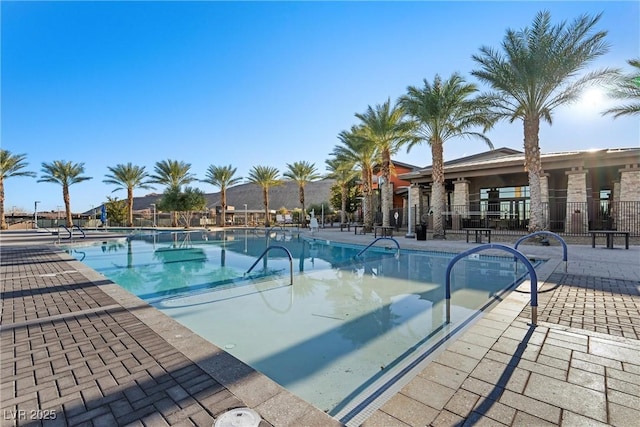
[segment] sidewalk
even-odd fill
[[[2,425],[19,425],[54,417],[43,425],[212,425],[217,415],[231,408],[247,406],[256,410],[263,418],[261,426],[328,426],[341,424],[201,338],[62,252],[41,245],[23,246],[19,238],[11,247],[2,233],[1,375]],[[586,245],[569,245],[566,274],[560,246],[544,247],[524,244],[518,248],[529,256],[550,259],[537,270],[540,290],[537,327],[530,326],[529,294],[513,292],[442,350],[418,368],[417,375],[352,418],[347,425],[384,426],[451,425],[636,425],[640,412],[640,246],[614,250]],[[402,248],[458,252],[477,245],[460,241],[421,241],[396,237]],[[368,244],[374,238],[332,229],[320,229],[313,238]],[[518,288],[528,290],[528,282]]]

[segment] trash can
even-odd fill
[[[416,226],[416,240],[426,240],[426,238],[427,228],[425,224],[421,224]]]

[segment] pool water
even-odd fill
[[[456,254],[399,250],[391,240],[384,240],[356,257],[363,247],[307,239],[295,232],[282,231],[265,234],[242,231],[192,234],[144,235],[125,241],[75,249],[72,253],[86,264],[218,346],[274,380],[295,394],[332,415],[338,414],[358,399],[363,399],[365,389],[400,367],[409,356],[427,348],[431,342],[475,314],[490,301],[515,284],[526,269],[517,265],[513,257],[473,256],[456,264],[452,272],[451,325],[444,325],[444,276],[448,263]],[[243,275],[270,244],[286,247],[293,256],[294,280],[290,287],[290,262],[284,250],[271,250],[247,278]]]

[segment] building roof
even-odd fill
[[[523,152],[506,148],[501,148],[443,163],[447,178],[481,176],[502,173],[524,172],[524,160],[525,156]],[[541,153],[542,168],[547,171],[554,169],[568,169],[580,167],[587,168],[640,163],[640,148],[608,148],[604,149],[567,151],[563,152]],[[399,175],[400,179],[411,180],[430,180],[432,172],[432,164],[430,166]]]

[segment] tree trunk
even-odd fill
[[[226,188],[221,188],[221,200],[222,218],[222,222],[221,220],[222,227],[225,227],[226,225]],[[206,228],[206,223],[205,226]]]
[[[363,226],[366,231],[370,231],[373,225],[372,204],[372,191],[371,170],[367,169],[363,171]]]
[[[73,227],[72,215],[71,214],[70,199],[69,188],[67,184],[63,184],[63,199],[65,207],[66,219],[66,225],[69,229]]]
[[[1,177],[0,179],[0,229],[5,230],[8,228],[5,217],[5,212],[4,208],[5,196],[3,179]]]
[[[299,188],[299,200],[301,204],[302,208],[302,215],[303,221],[302,223],[304,228],[306,225],[305,205],[304,185],[300,185]]]
[[[391,165],[390,154],[388,150],[385,150],[383,154],[382,175],[381,174],[383,181],[382,185],[379,185],[381,193],[382,225],[386,227],[390,226],[390,220],[389,213],[391,209],[391,183],[390,185]]]
[[[345,184],[341,186],[341,224],[345,224],[346,222],[346,213],[347,197],[347,193],[348,189],[346,184]]]
[[[443,218],[444,200],[444,180],[443,151],[443,144],[439,141],[435,141],[431,143],[432,153],[432,159],[433,163],[432,170],[432,177],[433,181],[432,190],[432,202],[431,207],[433,218],[433,239],[444,239],[445,237]]]
[[[265,227],[270,227],[269,208],[269,197],[268,190],[269,189],[265,188],[263,189],[263,193],[265,212]]]
[[[544,230],[543,209],[540,184],[540,177],[542,173],[539,145],[539,117],[525,118],[524,123],[525,170],[528,172],[530,197],[530,213],[528,230],[531,233]]]
[[[127,191],[128,211],[128,227],[133,227],[133,201],[134,203],[133,194],[133,188],[128,188]]]

